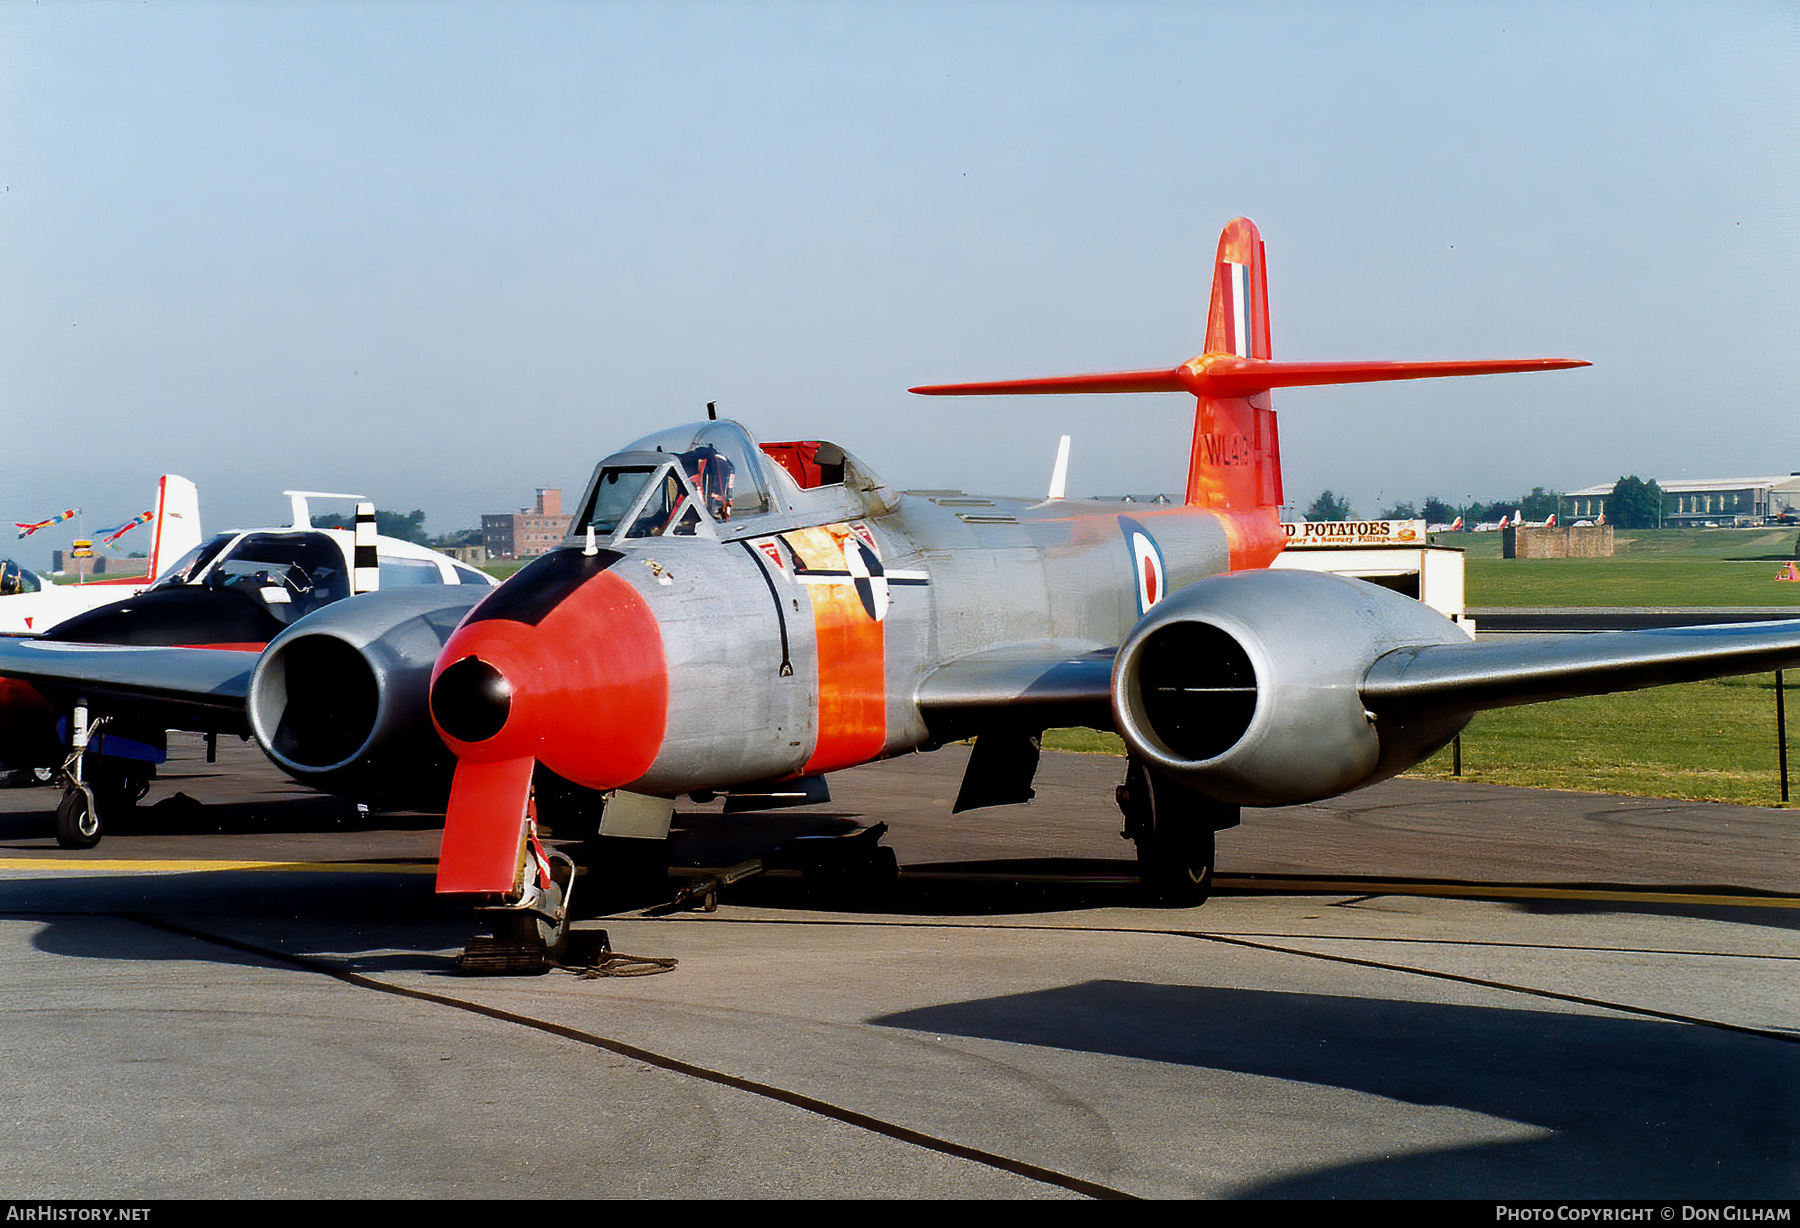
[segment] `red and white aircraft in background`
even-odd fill
[[[38,635],[50,630],[69,618],[140,592],[161,576],[169,565],[199,545],[202,537],[196,485],[185,478],[170,474],[159,477],[154,506],[149,519],[154,534],[145,575],[67,584],[54,584],[10,560],[0,560],[0,635]]]

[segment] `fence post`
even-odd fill
[[[1790,799],[1788,763],[1787,758],[1787,738],[1785,726],[1784,681],[1783,671],[1775,671],[1776,718],[1781,801],[1786,804]]]

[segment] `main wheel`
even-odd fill
[[[1127,822],[1124,834],[1136,845],[1140,884],[1149,903],[1162,907],[1196,907],[1209,899],[1213,879],[1216,828],[1236,820],[1231,810],[1161,777],[1133,758],[1128,764],[1126,778],[1116,797]]]
[[[72,787],[66,791],[57,809],[55,821],[57,841],[61,847],[85,849],[95,847],[104,835],[102,816],[92,803],[86,791]]]
[[[1136,842],[1140,882],[1151,902],[1164,907],[1193,907],[1203,904],[1209,898],[1213,876],[1215,849],[1215,832],[1205,828],[1189,828],[1185,830],[1161,831],[1138,838]]]

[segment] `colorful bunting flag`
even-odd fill
[[[22,539],[41,529],[52,526],[72,518],[79,514],[82,509],[76,508],[71,508],[43,521],[32,523],[14,522],[18,531],[18,538]]]
[[[110,545],[120,537],[139,525],[150,521],[155,514],[151,511],[146,511],[120,525],[107,530],[103,530],[100,536],[101,545]]]

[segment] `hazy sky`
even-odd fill
[[[1366,514],[1397,498],[1498,498],[1541,484],[1800,471],[1800,8],[1790,4],[468,3],[149,3],[0,4],[0,520],[35,520],[80,503],[90,532],[142,510],[165,469],[197,480],[208,529],[280,521],[286,486],[359,491],[447,531],[526,504],[538,484],[578,488],[603,453],[716,402],[762,438],[834,438],[895,484],[1030,495],[1044,489],[1059,433],[1073,434],[1072,494],[1180,489],[1192,413],[1183,396],[926,401],[909,384],[1176,364],[1198,351],[1212,251],[1226,219],[1249,215],[1267,238],[1276,358],[1588,357],[1588,371],[1277,393],[1289,500],[1336,488]],[[35,566],[74,534],[49,531],[0,548]]]

